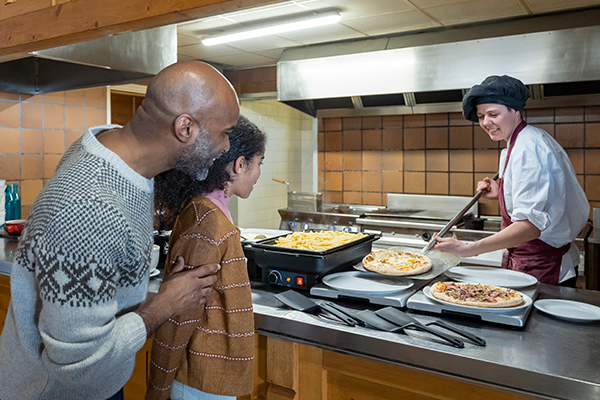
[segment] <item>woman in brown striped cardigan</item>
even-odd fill
[[[232,195],[247,199],[260,175],[260,166],[264,157],[266,137],[262,131],[241,115],[230,136],[230,150],[215,161],[204,181],[198,181],[174,169],[155,177],[156,209],[177,217],[172,230],[164,273],[178,256],[183,256],[190,268],[209,263],[220,263],[217,281],[204,306],[193,311],[170,319],[154,335],[150,376],[146,399],[195,399],[230,399],[252,393],[254,353],[254,329],[251,294],[245,259],[240,240],[240,231],[233,223],[227,205]]]

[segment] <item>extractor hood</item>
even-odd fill
[[[278,100],[315,117],[351,116],[451,112],[461,112],[461,98],[471,86],[480,82],[489,75],[510,75],[521,79],[530,89],[531,95],[527,108],[594,105],[600,105],[600,26],[581,27],[454,41],[450,38],[434,43],[411,45],[419,42],[418,36],[389,37],[344,43],[295,48],[285,50],[277,65]]]
[[[48,49],[40,51],[15,54],[0,58],[0,91],[13,92],[28,94],[38,94],[84,88],[146,81],[165,67],[177,61],[177,34],[175,25],[114,35],[96,40]]]

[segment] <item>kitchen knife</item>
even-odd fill
[[[483,195],[486,191],[483,189],[477,192],[477,193],[464,208],[457,213],[438,233],[437,236],[442,237],[463,217],[466,213]],[[425,255],[435,246],[436,242],[435,238],[432,237],[429,242],[421,251],[422,254]],[[495,180],[499,177],[497,172],[492,179]]]
[[[289,289],[288,291],[277,294],[274,297],[287,306],[299,311],[306,312],[317,316],[320,310],[328,312],[344,323],[350,326],[355,326],[356,324],[355,320],[344,313],[332,307],[328,304],[324,304],[318,303],[307,297],[299,293]]]
[[[444,340],[455,347],[464,348],[464,344],[462,341],[438,331],[423,324],[409,315],[393,307],[387,307],[374,312],[379,316],[403,328],[411,328],[427,332]]]

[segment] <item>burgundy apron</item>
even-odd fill
[[[569,250],[571,244],[567,244],[559,248],[556,248],[538,239],[534,239],[512,248],[508,248],[503,255],[502,264],[502,268],[523,272],[531,275],[537,278],[541,283],[557,285],[559,277],[562,258]],[[501,229],[504,229],[512,223],[511,219],[506,210],[504,196],[503,183],[503,178],[498,178],[498,196],[501,215],[502,219],[501,224]],[[524,120],[517,126],[510,139],[502,175],[503,177],[515,142],[520,131],[527,125]]]

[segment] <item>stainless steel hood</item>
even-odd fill
[[[448,38],[437,43],[418,45],[406,45],[413,37],[391,37],[358,42],[290,49],[284,52],[277,66],[278,100],[316,117],[426,113],[461,111],[461,101],[464,94],[472,85],[481,82],[486,76],[507,74],[517,77],[530,87],[532,96],[528,103],[528,108],[592,105],[600,104],[600,26],[584,26],[574,28],[514,34],[503,36],[451,41],[452,33],[447,34]]]
[[[91,41],[34,52],[22,53],[0,57],[0,91],[13,92],[28,94],[37,94],[75,89],[146,81],[165,67],[177,61],[177,34],[175,25],[141,31],[124,33]]]

